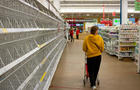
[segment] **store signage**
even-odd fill
[[[114,18],[113,21],[113,25],[120,25],[120,19],[118,18]]]
[[[100,22],[101,24],[105,24],[105,26],[112,26],[112,21],[108,20],[104,21],[106,20]]]
[[[135,9],[136,11],[140,11],[140,0],[135,0]]]

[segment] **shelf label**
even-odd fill
[[[8,30],[6,28],[2,28],[3,33],[8,33]]]
[[[37,46],[40,48],[42,47],[38,44]]]
[[[48,72],[44,72],[44,73],[41,79],[40,78],[40,82],[42,82],[47,73]]]
[[[38,44],[37,46],[40,48],[44,47],[46,44],[45,43],[41,45]]]

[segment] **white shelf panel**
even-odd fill
[[[34,7],[22,0],[19,0],[20,2],[36,10],[50,18],[58,22],[60,21],[51,16],[41,11],[37,8]]]
[[[135,42],[137,41],[120,41],[118,42],[123,42],[128,43]]]
[[[120,57],[135,57],[133,56],[127,56],[117,55]]]
[[[137,45],[120,45],[120,47],[135,47]]]
[[[23,56],[15,60],[11,63],[1,68],[0,69],[0,77],[2,75],[11,69],[16,65],[24,61],[25,59],[26,61],[26,57],[27,58],[38,51],[39,50],[43,47],[45,46],[56,39],[60,36],[62,36],[60,35],[56,37],[55,37],[52,39],[43,44],[39,47],[37,47],[29,52]]]
[[[54,66],[52,73],[50,77],[50,80],[49,78],[45,85],[43,89],[44,90],[50,89],[49,88],[49,87],[53,78],[54,75],[56,70],[61,57],[65,48],[64,46],[63,50],[60,51],[62,52],[60,52],[55,64],[55,68]],[[63,45],[66,46],[66,45],[67,44]]]
[[[107,35],[114,36],[118,36],[118,34],[115,34],[107,33]]]
[[[120,31],[136,31],[138,30],[132,29],[120,29]]]
[[[25,32],[38,31],[42,31],[46,30],[47,31],[52,30],[50,31],[54,30],[58,30],[58,28],[0,28],[0,33],[14,33],[21,32]]]
[[[128,39],[126,38],[131,39],[135,39],[137,37],[120,37],[120,39]]]
[[[138,33],[136,33],[120,33],[120,35],[134,35]]]
[[[35,74],[39,68],[44,64],[41,63],[37,66],[36,67],[34,70],[26,80],[19,86],[17,90],[22,90],[24,87]],[[57,42],[57,44],[49,53],[46,57],[47,59],[49,56],[60,43],[62,40],[61,41],[60,40],[58,44]],[[50,62],[49,67],[51,64]]]
[[[135,52],[133,51],[119,51],[122,52]]]

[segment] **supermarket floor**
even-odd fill
[[[84,54],[82,51],[82,40],[75,40],[75,42],[73,43],[68,43],[62,56],[61,60],[59,64],[56,72],[52,81],[52,83],[49,90],[91,90],[88,83],[85,88],[83,85],[83,79],[84,61]],[[102,58],[102,62],[100,71],[99,75],[100,83],[98,90],[140,90],[140,75],[138,74],[136,74],[136,65],[131,61],[127,60],[119,61],[116,56],[111,56],[105,53],[103,53]]]

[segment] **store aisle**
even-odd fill
[[[68,43],[63,54],[60,62],[56,72],[49,90],[91,90],[88,84],[85,88],[83,85],[83,79],[84,61],[84,52],[82,52],[82,40],[77,40],[73,43]],[[124,61],[119,61],[116,56],[111,56],[105,53],[103,53],[102,61],[101,70],[99,74],[100,82],[100,86],[98,90],[140,90],[140,75],[138,74],[136,74],[136,65],[131,61],[126,60]]]

